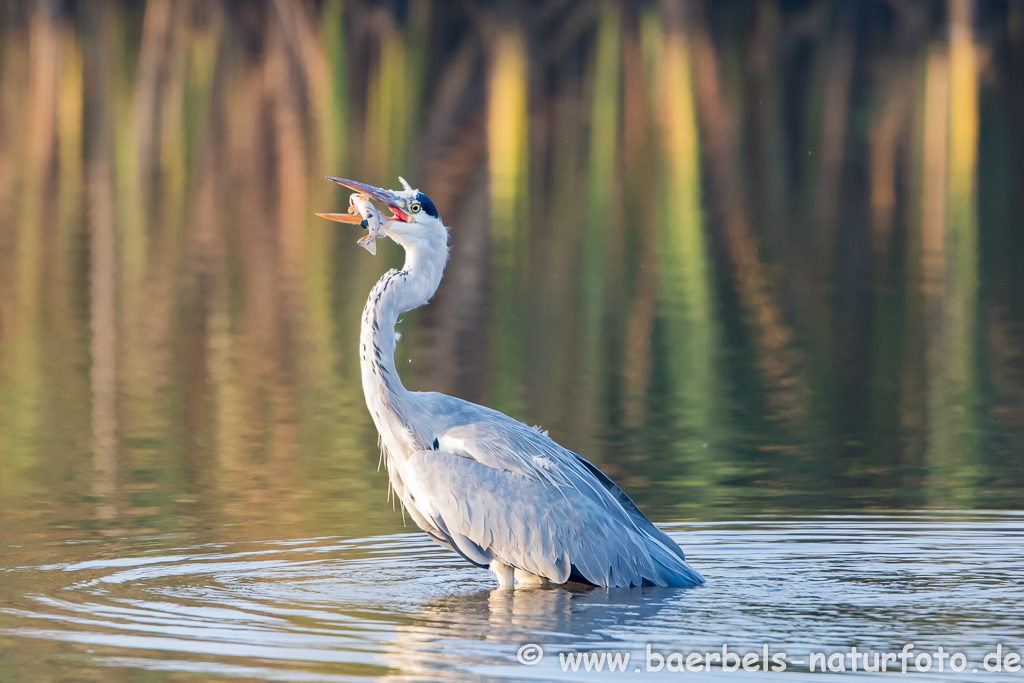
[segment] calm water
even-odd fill
[[[0,680],[327,680],[380,676],[562,678],[554,651],[529,669],[514,659],[519,645],[677,650],[772,645],[805,654],[815,648],[960,647],[974,665],[997,642],[1020,647],[1024,465],[1024,4],[1018,1],[864,2],[432,2],[152,0],[146,2],[0,3]],[[407,385],[480,401],[535,425],[600,466],[682,542],[711,585],[695,592],[532,591],[511,597],[490,592],[491,578],[426,543],[388,502],[375,431],[363,404],[356,350],[359,313],[371,285],[402,256],[390,243],[374,258],[354,244],[357,234],[313,217],[348,202],[325,174],[394,187],[400,174],[431,196],[451,230],[451,262],[432,305],[404,317],[397,359]]]
[[[300,681],[348,681],[382,677],[400,680],[463,680],[469,677],[515,680],[607,680],[636,675],[634,663],[655,680],[723,674],[647,672],[646,645],[662,654],[737,650],[786,652],[788,670],[770,674],[772,680],[806,678],[809,652],[896,652],[914,642],[917,652],[963,652],[968,665],[961,674],[931,670],[929,678],[947,680],[994,680],[1020,677],[986,673],[982,661],[999,644],[1020,651],[1024,592],[1024,515],[935,513],[890,516],[826,516],[665,526],[710,580],[704,589],[589,590],[585,587],[498,591],[488,571],[469,567],[418,534],[185,544],[186,537],[157,536],[134,539],[128,554],[122,541],[71,543],[58,548],[8,548],[0,596],[0,679],[55,680],[73,670],[77,680],[190,680],[200,678]],[[632,653],[628,673],[563,675],[557,654],[602,650]],[[529,668],[517,662],[517,651],[526,644],[541,644],[547,656]],[[37,564],[44,554],[62,558],[58,563]]]

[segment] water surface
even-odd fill
[[[119,679],[180,680],[180,673],[215,678],[297,681],[346,681],[385,677],[400,680],[464,680],[466,676],[513,680],[565,680],[557,654],[607,650],[629,651],[646,678],[703,677],[706,673],[647,672],[646,645],[659,654],[721,651],[723,643],[739,652],[769,650],[805,662],[810,652],[898,652],[906,642],[923,651],[963,652],[970,664],[963,674],[930,672],[932,678],[946,680],[994,680],[980,662],[998,644],[1020,651],[1024,592],[1024,517],[1007,514],[932,513],[864,516],[838,515],[665,526],[710,581],[701,589],[593,589],[583,586],[501,591],[488,571],[472,567],[415,532],[356,538],[323,538],[182,545],[173,537],[135,538],[129,550],[122,541],[74,544],[61,550],[62,562],[37,565],[41,552],[31,548],[8,549],[0,592],[0,663],[6,680],[56,680],[72,671],[85,680],[104,679],[111,670]],[[520,646],[539,643],[547,652],[541,663],[527,667],[516,661]],[[776,679],[800,677],[809,667],[792,661],[785,672],[769,674]]]

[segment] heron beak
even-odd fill
[[[406,200],[391,191],[356,181],[334,177],[327,177],[327,179],[366,195],[388,207],[394,215],[390,219],[410,222],[410,217],[405,212]],[[359,223],[359,220],[351,221],[330,217],[335,216],[339,217],[345,214],[316,214],[322,217],[339,222],[352,222]]]

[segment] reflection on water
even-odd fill
[[[345,195],[321,177],[328,172],[392,185],[400,171],[431,194],[452,227],[452,262],[434,303],[406,318],[400,356],[408,384],[482,401],[549,429],[557,439],[599,463],[658,515],[713,515],[724,507],[1015,507],[1022,504],[1024,413],[1021,196],[1020,71],[1024,46],[1021,6],[950,0],[941,12],[930,5],[742,4],[553,3],[523,23],[495,8],[412,3],[402,12],[358,4],[152,2],[142,5],[33,6],[3,10],[0,140],[0,513],[96,528],[178,528],[182,519],[290,526],[285,536],[349,531],[308,521],[360,517],[376,531],[395,530],[395,517],[381,507],[373,430],[362,404],[355,350],[359,308],[372,282],[401,256],[392,244],[376,260],[353,246],[354,236],[312,216],[345,205]]]
[[[763,643],[795,660],[812,652],[857,648],[884,653],[914,642],[919,649],[962,651],[976,667],[996,643],[1019,647],[1020,615],[1008,607],[1024,598],[1018,577],[1024,568],[1024,523],[1018,514],[845,516],[673,526],[669,529],[709,579],[707,587],[695,589],[594,589],[586,587],[499,591],[487,571],[466,565],[415,533],[347,540],[325,539],[174,547],[174,538],[161,539],[161,549],[119,557],[111,546],[91,550],[98,559],[6,568],[0,603],[0,658],[11,672],[51,651],[37,680],[50,680],[66,668],[97,672],[109,667],[167,673],[151,680],[168,680],[181,672],[267,680],[332,681],[382,677],[398,680],[463,680],[467,674],[504,679],[564,680],[556,653],[612,648],[642,659],[648,642],[659,652],[721,650],[721,646],[759,652]],[[541,643],[548,656],[528,670],[515,660],[520,645]],[[808,667],[794,662],[788,672],[799,677]],[[12,559],[31,560],[32,552],[16,552]]]
[[[991,0],[875,2],[439,2],[149,0],[144,3],[0,3],[0,565],[3,571],[0,673],[53,655],[56,668],[87,662],[216,676],[318,681],[378,674],[442,676],[439,639],[456,638],[452,662],[481,675],[507,675],[513,643],[540,630],[576,642],[653,637],[648,622],[711,642],[726,634],[826,634],[811,615],[833,589],[855,597],[827,615],[853,632],[980,633],[1003,625],[973,582],[947,623],[916,597],[857,622],[854,603],[932,593],[915,569],[833,580],[831,558],[847,541],[883,551],[863,528],[825,525],[813,557],[784,558],[751,527],[732,557],[726,527],[694,527],[683,536],[709,576],[727,575],[763,616],[788,613],[758,591],[770,586],[805,611],[746,630],[708,591],[642,599],[590,592],[493,595],[486,577],[403,535],[402,512],[391,508],[359,382],[356,348],[360,307],[375,279],[402,256],[388,243],[375,259],[353,244],[357,236],[312,216],[345,206],[346,194],[321,178],[329,173],[394,186],[400,173],[429,194],[452,229],[451,263],[434,302],[404,319],[398,360],[408,387],[443,391],[508,411],[602,466],[657,520],[741,519],[747,514],[865,509],[1010,509],[1024,507],[1024,166],[1024,4]],[[899,561],[936,555],[936,580],[989,570],[946,547],[993,556],[1014,531],[1007,517],[987,545],[967,527],[934,546],[914,530]],[[729,630],[678,620],[712,606]],[[781,563],[792,587],[772,583]],[[265,655],[242,662],[224,650]]]

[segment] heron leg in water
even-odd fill
[[[518,568],[502,563],[497,560],[491,560],[489,567],[490,571],[494,573],[501,589],[512,589],[518,587],[538,587],[545,586],[550,584],[549,579]]]
[[[496,559],[491,561],[489,567],[490,571],[494,573],[497,578],[499,584],[499,588],[506,589],[514,589],[514,572],[513,567],[500,562]]]
[[[522,569],[516,568],[514,571],[514,577],[518,586],[525,587],[539,587],[549,585],[550,581],[545,577],[537,575]]]

